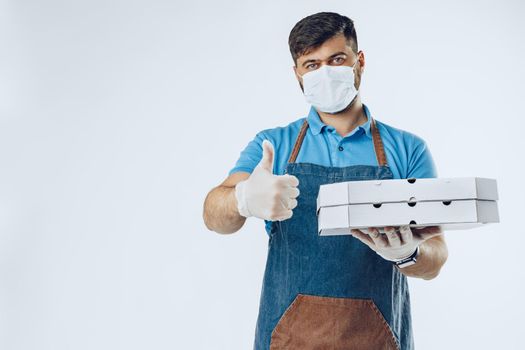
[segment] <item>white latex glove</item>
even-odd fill
[[[399,261],[413,254],[418,246],[425,241],[435,236],[443,234],[440,226],[431,226],[412,229],[407,225],[396,227],[385,227],[383,235],[378,228],[371,227],[363,231],[355,229],[351,229],[351,234],[369,247],[386,260],[393,261]]]
[[[273,175],[274,148],[270,141],[264,140],[262,144],[263,150],[263,155],[261,160],[255,168],[248,179],[238,183],[235,188],[235,194],[237,201],[237,205],[240,215],[247,217],[252,216],[271,221],[282,221],[291,217],[293,213],[292,211],[297,205],[297,198],[299,194],[299,189],[297,188],[299,181],[295,176],[287,174],[283,175]]]

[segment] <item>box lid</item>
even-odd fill
[[[487,200],[498,200],[497,183],[495,179],[475,177],[460,177],[456,178],[437,178],[370,180],[351,181],[321,185],[317,200],[317,211],[320,207],[327,206],[351,204],[402,202],[441,201],[470,199]]]

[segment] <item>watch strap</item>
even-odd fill
[[[409,256],[400,260],[396,261],[394,261],[394,263],[397,267],[401,268],[415,264],[417,262],[417,258],[419,254],[419,246],[417,246],[416,250]]]

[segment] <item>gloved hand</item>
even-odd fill
[[[237,205],[240,215],[247,217],[254,216],[263,219],[273,221],[281,221],[290,218],[293,214],[292,210],[297,206],[297,198],[299,194],[299,189],[297,188],[299,181],[295,176],[287,174],[283,175],[273,175],[274,148],[270,141],[264,140],[262,144],[263,150],[263,155],[261,160],[255,168],[249,178],[238,183],[235,188],[235,194],[237,201]]]
[[[396,227],[384,227],[385,234],[381,233],[378,228],[371,227],[363,231],[355,229],[351,229],[351,234],[372,249],[379,255],[385,259],[391,261],[399,261],[411,255],[421,243],[435,236],[443,234],[440,226],[431,226],[420,228],[411,228],[407,225]]]

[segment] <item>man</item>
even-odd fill
[[[223,234],[234,233],[242,227],[247,217],[253,216],[264,219],[269,237],[269,247],[255,335],[254,349],[414,349],[407,276],[429,279],[436,277],[447,258],[447,248],[440,227],[412,228],[406,226],[352,230],[352,235],[319,236],[317,232],[316,199],[320,185],[344,181],[379,179],[437,177],[435,166],[427,144],[418,136],[375,120],[368,107],[361,102],[359,88],[365,65],[365,54],[359,50],[353,20],[335,13],[321,12],[304,18],[295,25],[289,36],[289,46],[295,64],[293,69],[310,108],[309,114],[285,126],[260,131],[247,146],[223,183],[209,192],[204,204],[204,222],[209,229]]]

